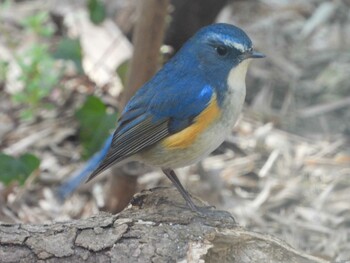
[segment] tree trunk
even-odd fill
[[[129,65],[126,87],[122,95],[120,108],[124,108],[128,100],[135,94],[137,90],[155,74],[158,68],[160,55],[160,48],[163,42],[166,24],[166,17],[168,10],[169,0],[144,0],[139,2],[139,18],[134,30],[133,37],[134,52],[133,57]],[[121,211],[127,205],[134,194],[137,186],[137,177],[128,173],[128,169],[116,166],[111,168],[113,176],[110,179],[109,187],[106,202],[105,210],[115,213]]]
[[[74,221],[41,225],[25,224],[18,224],[14,225],[6,224],[0,225],[0,262],[69,262],[231,262],[243,262],[275,263],[290,262],[305,263],[328,262],[323,260],[301,253],[274,237],[249,231],[237,225],[229,213],[211,208],[203,208],[203,214],[197,214],[190,211],[185,205],[182,198],[174,188],[159,188],[142,192],[134,197],[131,204],[127,209],[116,215],[102,213],[91,218]],[[202,202],[196,200],[197,205],[205,206]]]
[[[220,12],[228,2],[232,2],[232,0],[190,0],[192,1],[184,0],[171,0],[171,4],[173,7],[173,11],[171,15],[172,18],[168,29],[166,33],[165,44],[171,45],[177,52],[187,40],[191,37],[201,28],[208,25],[213,23]]]

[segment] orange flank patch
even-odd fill
[[[196,117],[194,123],[188,127],[183,130],[164,139],[162,143],[164,147],[172,149],[183,149],[188,147],[192,145],[196,139],[198,135],[211,125],[214,120],[217,119],[221,112],[217,104],[216,96],[213,96],[208,105],[203,111],[203,112]]]

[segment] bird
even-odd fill
[[[253,49],[252,41],[242,29],[233,25],[224,23],[215,23],[202,28],[190,38],[176,54],[146,83],[139,89],[126,105],[118,121],[116,129],[108,139],[104,147],[103,153],[94,158],[100,161],[96,168],[90,175],[87,181],[91,180],[99,174],[114,165],[123,161],[138,161],[156,168],[160,168],[178,190],[192,211],[199,211],[187,191],[182,185],[174,170],[178,168],[195,164],[207,156],[218,147],[230,133],[240,114],[244,103],[246,92],[246,86],[245,82],[247,70],[252,59],[265,57],[265,55]]]

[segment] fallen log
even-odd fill
[[[281,263],[285,262],[310,263],[323,263],[327,261],[299,252],[280,240],[267,234],[252,232],[239,226],[228,212],[216,210],[210,207],[204,208],[205,212],[198,214],[191,211],[186,207],[182,198],[176,190],[171,188],[157,188],[136,194],[129,207],[117,215],[102,213],[86,219],[64,222],[56,222],[49,224],[0,224],[0,262],[129,262],[238,262]],[[203,202],[195,199],[197,205],[206,206]]]

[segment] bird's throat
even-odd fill
[[[228,77],[228,83],[227,83],[230,90],[234,92],[238,92],[243,89],[245,90],[245,81],[246,75],[251,59],[247,59],[238,64],[237,66],[230,70]]]

